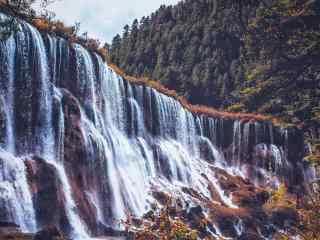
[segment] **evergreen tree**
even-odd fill
[[[120,66],[128,75],[145,76],[159,81],[168,87],[177,90],[180,95],[186,96],[191,103],[210,105],[218,108],[239,109],[233,106],[242,106],[240,111],[256,111],[275,114],[294,122],[301,121],[301,116],[308,116],[309,120],[317,118],[319,112],[315,106],[320,101],[319,82],[320,71],[319,66],[319,37],[320,32],[319,1],[299,0],[282,1],[270,0],[259,1],[251,0],[185,0],[174,6],[162,6],[149,16],[141,18],[140,23],[136,19],[130,27],[126,26],[122,37],[117,36],[115,45],[111,49],[111,60]],[[308,95],[310,104],[303,103],[303,95]],[[282,105],[276,108],[274,102]]]

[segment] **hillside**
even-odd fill
[[[298,211],[290,205],[271,198],[277,195],[277,179],[283,183],[291,204],[295,204],[295,189],[305,192],[309,188],[302,186],[312,180],[307,174],[311,169],[303,160],[304,137],[299,129],[284,129],[273,125],[269,118],[248,114],[230,115],[212,110],[205,114],[195,114],[194,107],[180,104],[181,100],[174,92],[154,84],[125,76],[126,81],[107,65],[97,53],[76,42],[76,36],[70,34],[68,39],[63,37],[64,32],[57,31],[55,23],[48,23],[42,19],[30,19],[30,23],[13,16],[20,28],[0,43],[0,64],[5,71],[0,71],[0,92],[2,97],[0,103],[0,179],[7,184],[0,185],[0,190],[3,194],[0,203],[0,239],[48,239],[48,234],[61,239],[63,234],[69,239],[77,240],[108,236],[126,236],[130,239],[183,239],[188,240],[203,239],[261,239],[274,237],[278,231],[274,226],[282,230],[285,222],[289,222],[294,232],[294,224],[299,224]],[[275,185],[274,193],[267,189]],[[44,237],[36,237],[43,232]]]
[[[212,25],[210,11],[214,14],[218,37],[208,40],[207,44],[216,58],[208,53],[204,62],[216,59],[220,61],[198,71],[200,84],[198,89],[192,85],[183,85],[187,78],[181,78],[182,87],[178,90],[174,77],[179,77],[179,72],[160,81],[150,80],[153,76],[143,73],[132,76],[122,70],[128,66],[134,69],[136,65],[109,62],[116,48],[113,43],[111,51],[86,35],[78,36],[78,25],[69,27],[48,16],[37,16],[3,4],[0,0],[0,34],[0,90],[0,239],[70,239],[75,240],[92,239],[110,239],[161,240],[165,239],[204,240],[233,239],[237,240],[288,239],[302,239],[319,240],[320,210],[320,189],[315,166],[320,166],[319,122],[319,44],[318,33],[319,25],[316,1],[300,2],[280,1],[257,6],[249,1],[228,2],[208,1],[186,1],[174,7],[160,7],[175,12],[175,18],[189,23],[182,32],[192,28],[206,14],[209,19],[201,21],[203,25]],[[118,46],[120,56],[129,56],[137,46],[129,38],[142,27],[135,21],[135,28],[126,28],[124,49]],[[192,45],[187,41],[183,41],[186,47],[178,46],[170,64],[175,67],[184,64],[180,54],[192,47],[194,52],[201,53],[202,43]],[[221,95],[204,96],[211,91],[208,86],[217,84],[214,78],[205,78],[201,73],[218,68],[222,85],[214,88]],[[201,57],[193,60],[185,69],[193,72]],[[140,66],[150,67],[151,55]],[[162,46],[171,46],[172,40],[166,39]],[[159,37],[150,50],[157,49]],[[143,44],[152,43],[152,37]],[[194,10],[187,12],[189,4]],[[306,139],[301,128],[305,129]]]
[[[235,111],[254,112],[265,113],[280,117],[289,123],[300,124],[311,130],[313,138],[318,138],[319,134],[320,68],[319,61],[320,57],[319,38],[320,30],[319,1],[263,1],[259,4],[255,1],[185,0],[174,6],[161,6],[159,10],[147,17],[143,17],[140,21],[135,20],[130,27],[125,25],[122,36],[117,35],[114,39],[110,49],[111,61],[122,68],[128,75],[143,76],[157,80],[169,88],[174,89],[181,95],[185,96],[192,104],[202,104]]]
[[[229,97],[232,90],[244,80],[241,74],[239,61],[241,44],[240,40],[242,29],[239,23],[239,6],[231,1],[225,1],[222,5],[217,1],[189,0],[172,7],[163,6],[149,17],[142,18],[140,22],[134,21],[131,27],[125,25],[122,37],[116,36],[112,42],[111,51],[111,60],[125,70],[128,74],[140,76],[144,75],[160,81],[188,98],[192,103],[219,106]],[[244,9],[243,19],[247,19],[249,15],[254,13],[254,7]]]

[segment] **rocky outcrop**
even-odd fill
[[[43,159],[35,156],[26,162],[28,173],[28,178],[33,198],[36,214],[36,216],[39,227],[43,227],[54,224],[55,225],[65,232],[69,232],[70,228],[65,208],[65,198],[64,194],[58,174],[56,168],[52,165],[49,164]]]
[[[65,240],[65,238],[61,232],[54,226],[49,226],[36,233],[33,239],[34,240]]]
[[[14,223],[10,222],[0,222],[0,236],[5,234],[18,232],[22,231],[20,229],[20,226]]]
[[[270,197],[270,193],[263,189],[254,185],[249,181],[238,176],[234,176],[221,169],[216,168],[215,172],[218,180],[216,184],[221,187],[225,194],[230,196],[235,207],[230,207],[230,203],[226,203],[219,193],[217,186],[208,180],[208,189],[212,195],[212,199],[202,198],[196,189],[188,188],[183,188],[183,192],[200,204],[193,207],[193,205],[189,206],[188,201],[186,197],[180,198],[173,194],[161,192],[154,192],[153,196],[160,205],[165,207],[172,219],[178,219],[186,224],[192,229],[196,230],[201,239],[211,236],[212,237],[211,233],[218,235],[217,230],[219,228],[219,233],[226,237],[239,240],[262,239],[272,237],[274,233],[280,229],[287,229],[297,224],[299,220],[297,212],[294,208],[284,207],[276,207],[272,208],[268,207]],[[154,210],[145,215],[143,219],[153,222],[158,211]]]
[[[53,226],[48,226],[44,228],[38,232],[34,234],[29,234],[21,232],[21,231],[18,226],[13,223],[0,223],[0,239],[3,240],[66,240],[65,236],[59,231],[57,227]]]
[[[104,231],[105,227],[101,222],[97,221],[97,209],[90,200],[90,196],[87,193],[91,192],[92,188],[99,186],[99,177],[94,173],[92,163],[94,159],[91,159],[92,155],[88,152],[86,140],[81,124],[81,113],[79,101],[66,89],[62,89],[62,104],[64,116],[65,127],[64,137],[64,165],[69,175],[70,182],[73,192],[73,196],[78,205],[81,216],[94,234],[98,234],[99,232]]]

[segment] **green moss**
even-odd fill
[[[259,87],[250,87],[248,88],[243,89],[239,92],[243,95],[248,95],[246,96],[256,95],[260,93],[261,92],[261,88]]]
[[[294,124],[289,121],[287,120],[289,119],[278,119],[280,120],[276,123],[274,125],[283,129],[289,129],[296,128],[296,124]]]
[[[312,118],[311,120],[320,122],[320,107],[314,107],[312,110]]]
[[[312,165],[319,166],[320,166],[320,155],[310,155],[306,157],[305,156],[305,160],[312,164]]]
[[[234,112],[242,112],[246,110],[246,108],[244,104],[240,103],[235,103],[237,104],[234,104],[228,107],[227,110],[227,111]]]
[[[254,79],[254,75],[255,77],[254,73],[250,72],[252,73],[248,72],[245,72],[245,80],[249,82],[253,81]]]

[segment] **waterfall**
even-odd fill
[[[14,111],[13,107],[14,107],[13,101],[14,101],[14,70],[15,48],[15,42],[12,36],[5,42],[1,42],[0,47],[3,51],[0,56],[1,70],[6,77],[7,81],[7,85],[1,88],[1,106],[4,108],[6,124],[5,122],[6,130],[5,136],[6,136],[4,148],[11,152],[15,152],[14,125],[14,117],[13,115]]]
[[[34,50],[35,52],[34,60],[37,61],[36,66],[37,70],[37,74],[40,80],[40,89],[39,110],[39,121],[40,125],[39,129],[36,129],[35,135],[39,137],[39,139],[34,143],[42,147],[38,152],[40,155],[44,155],[45,158],[53,158],[54,155],[53,148],[54,141],[52,129],[52,99],[53,95],[50,81],[49,72],[48,67],[49,69],[48,61],[46,53],[46,49],[42,37],[39,32],[28,24],[25,24],[25,26],[30,34],[31,34],[32,44],[35,48]]]
[[[55,147],[56,151],[56,154],[55,159],[59,160],[57,161],[59,162],[63,162],[64,156],[64,150],[65,124],[63,108],[62,101],[62,94],[60,90],[56,88],[55,89],[55,96],[58,101],[59,105],[58,120],[58,124],[57,135],[55,138],[57,139]]]
[[[23,159],[14,157],[11,153],[8,152],[3,149],[0,149],[0,205],[1,215],[0,213],[1,219],[9,222],[11,221],[16,223],[20,226],[23,231],[29,232],[33,232],[37,229],[35,214],[32,199],[27,180],[26,175],[26,171]],[[3,216],[4,213],[7,213],[7,216]]]
[[[20,84],[15,81],[14,70],[15,64],[14,55],[16,51],[21,69],[20,76],[27,76],[25,80],[29,85],[26,89],[32,92],[21,92],[20,94],[32,99],[32,94],[38,95],[36,104],[37,108],[35,111],[29,100],[28,108],[23,111],[31,111],[22,117],[26,116],[27,126],[26,133],[27,139],[19,150],[23,155],[30,154],[37,154],[48,160],[48,163],[53,164],[56,168],[63,186],[67,205],[66,207],[69,211],[70,222],[77,231],[81,230],[79,219],[74,212],[76,206],[72,199],[72,194],[63,168],[56,163],[55,156],[55,140],[53,134],[52,116],[53,98],[53,90],[49,75],[49,67],[45,44],[42,37],[38,31],[28,24],[24,23],[21,27],[24,31],[18,33],[15,41],[11,38],[4,43],[5,46],[1,46],[1,56],[6,56],[6,59],[0,59],[4,61],[5,71],[1,72],[1,77],[7,80],[8,85],[6,90],[7,96],[1,98],[6,120],[6,149],[11,153],[7,153],[1,150],[1,157],[3,161],[7,160],[12,162],[12,166],[8,165],[1,166],[1,170],[4,171],[2,178],[2,183],[9,195],[5,203],[7,210],[12,216],[11,220],[19,224],[22,230],[32,232],[36,231],[36,219],[34,211],[24,168],[23,159],[14,157],[15,149],[14,141],[15,136],[13,116],[16,112],[14,101],[15,88]],[[63,115],[60,115],[60,127],[61,131],[58,138],[58,142],[62,143],[58,148],[60,159],[63,154]],[[33,60],[35,69],[27,67],[27,60]],[[28,48],[33,45],[32,54]],[[34,111],[38,116],[30,115]],[[39,89],[33,88],[29,86],[38,86]],[[31,75],[35,79],[33,84]],[[82,229],[81,236],[85,235]],[[36,121],[36,125],[30,123]],[[8,179],[9,175],[14,177]],[[21,197],[22,200],[17,200]]]
[[[89,239],[89,236],[85,227],[82,221],[79,217],[77,211],[77,207],[75,202],[72,196],[72,190],[67,176],[64,168],[63,165],[57,163],[53,161],[49,163],[52,164],[55,168],[57,170],[58,176],[62,184],[62,189],[64,193],[66,205],[65,207],[69,222],[72,228],[71,238],[82,240]]]
[[[21,23],[21,30],[5,42],[0,43],[1,82],[0,87],[0,113],[1,131],[0,174],[0,207],[5,209],[5,216],[0,215],[0,220],[4,219],[16,222],[26,231],[34,232],[41,217],[34,214],[39,206],[32,203],[35,193],[30,190],[24,165],[24,157],[40,156],[48,166],[54,167],[57,174],[57,182],[61,182],[64,208],[71,230],[66,233],[75,239],[87,239],[104,231],[104,227],[118,228],[120,222],[130,214],[136,217],[143,216],[156,200],[151,191],[162,191],[181,197],[185,202],[197,204],[194,198],[185,193],[184,189],[194,189],[202,199],[211,199],[212,195],[208,188],[210,182],[224,207],[238,208],[229,192],[224,189],[217,174],[216,169],[225,171],[232,176],[238,175],[244,178],[250,178],[258,184],[270,176],[281,177],[282,170],[291,164],[288,153],[290,147],[288,141],[289,133],[272,127],[270,123],[210,117],[189,112],[175,99],[147,86],[132,84],[117,74],[96,54],[90,52],[79,44],[69,44],[64,39],[39,33],[35,28],[26,23]],[[236,224],[239,236],[244,231],[241,219]],[[249,170],[243,172],[245,165]]]

